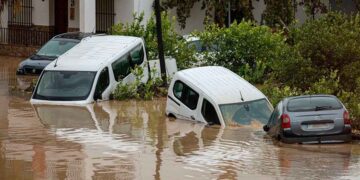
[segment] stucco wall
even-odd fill
[[[205,28],[204,24],[203,24],[205,16],[205,10],[201,10],[201,3],[197,2],[199,3],[195,3],[194,6],[190,12],[190,16],[186,21],[186,27],[183,29],[182,30],[177,21],[176,24],[176,31],[182,35],[188,34],[194,31],[194,30],[201,31]],[[174,9],[170,10],[170,14],[173,18],[174,15],[176,18],[176,11],[177,10]]]
[[[153,12],[153,4],[154,0],[145,0],[147,1],[141,0],[135,0],[134,3],[134,11],[139,13],[144,12],[144,21],[145,19],[144,23],[144,25],[146,21],[152,16]]]
[[[123,23],[131,22],[133,18],[132,19],[132,15],[134,11],[134,0],[114,0],[114,6],[115,16],[114,18],[115,24],[120,23],[120,22]]]
[[[1,14],[0,12],[0,18],[1,16],[0,23],[0,27],[4,27],[4,28],[8,27],[7,20],[8,22],[8,8],[7,4],[6,4],[2,12]]]
[[[49,26],[50,22],[50,4],[49,0],[41,1],[43,0],[34,0],[32,1],[33,5],[32,20],[34,25],[43,26]]]
[[[69,18],[68,21],[68,27],[71,28],[79,28],[79,18],[80,20],[79,14],[80,16],[79,11],[79,0],[74,0],[75,15],[73,20],[70,19],[70,15],[68,17]],[[68,7],[69,5],[68,9],[69,15],[70,13],[71,5],[71,0],[68,0]]]

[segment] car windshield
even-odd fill
[[[61,55],[70,49],[77,44],[79,43],[75,41],[64,40],[58,39],[53,39],[46,43],[36,54],[36,55],[41,56],[57,57]]]
[[[228,104],[220,105],[220,109],[225,122],[225,124],[230,125],[234,124],[237,125],[249,125],[253,122],[265,124],[269,119],[271,115],[272,111],[272,107],[269,102],[265,99],[261,99],[259,100],[251,101],[232,104]]]
[[[296,98],[289,100],[288,104],[287,105],[287,110],[290,112],[295,112],[310,111],[329,110],[339,109],[343,107],[342,106],[341,104],[337,99],[333,97],[319,96],[311,96],[309,97],[304,97]]]
[[[71,71],[45,71],[42,76],[37,87],[36,92],[34,96],[35,99],[48,100],[62,100],[66,101],[85,100],[88,96],[91,90],[94,79],[96,72],[89,72],[77,71],[79,72]]]
[[[203,47],[203,43],[199,40],[196,40],[188,42],[188,47],[191,48],[195,48],[196,51],[200,53],[201,52],[205,51],[206,49],[204,45]]]

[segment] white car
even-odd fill
[[[226,68],[217,66],[208,66],[206,67],[201,67],[184,70],[177,72],[174,76],[168,90],[168,95],[166,109],[166,114],[173,117],[193,121],[206,123],[211,125],[216,124],[223,126],[235,124],[247,125],[255,121],[262,123],[266,123],[271,115],[273,108],[267,98],[261,91],[239,76]]]
[[[119,83],[131,83],[135,81],[135,75],[131,73],[131,69],[136,65],[144,69],[144,77],[140,80],[145,83],[149,77],[149,69],[143,40],[137,37],[123,36],[93,36],[87,38],[51,63],[46,67],[39,78],[38,82],[31,99],[31,103],[40,104],[38,103],[55,104],[85,104],[93,102],[97,100],[108,100],[110,95],[115,89]]]

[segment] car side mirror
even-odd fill
[[[270,130],[270,129],[268,125],[264,125],[263,128],[264,131],[267,132]]]

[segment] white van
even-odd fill
[[[134,81],[136,77],[131,73],[131,69],[136,65],[143,68],[144,75],[141,81],[145,83],[149,77],[149,71],[147,63],[147,59],[143,40],[137,37],[121,36],[93,36],[87,38],[51,63],[46,67],[39,78],[38,82],[31,99],[31,103],[37,104],[41,103],[54,104],[86,104],[98,100],[108,100],[111,93],[116,87],[118,83],[130,83]]]
[[[230,125],[248,125],[254,121],[262,123],[266,123],[270,117],[273,107],[264,94],[248,82],[233,72],[223,67],[213,66],[206,67],[199,67],[180,71],[175,74],[169,87],[166,109],[166,115],[177,118],[206,123],[211,125],[216,124],[223,126]]]

